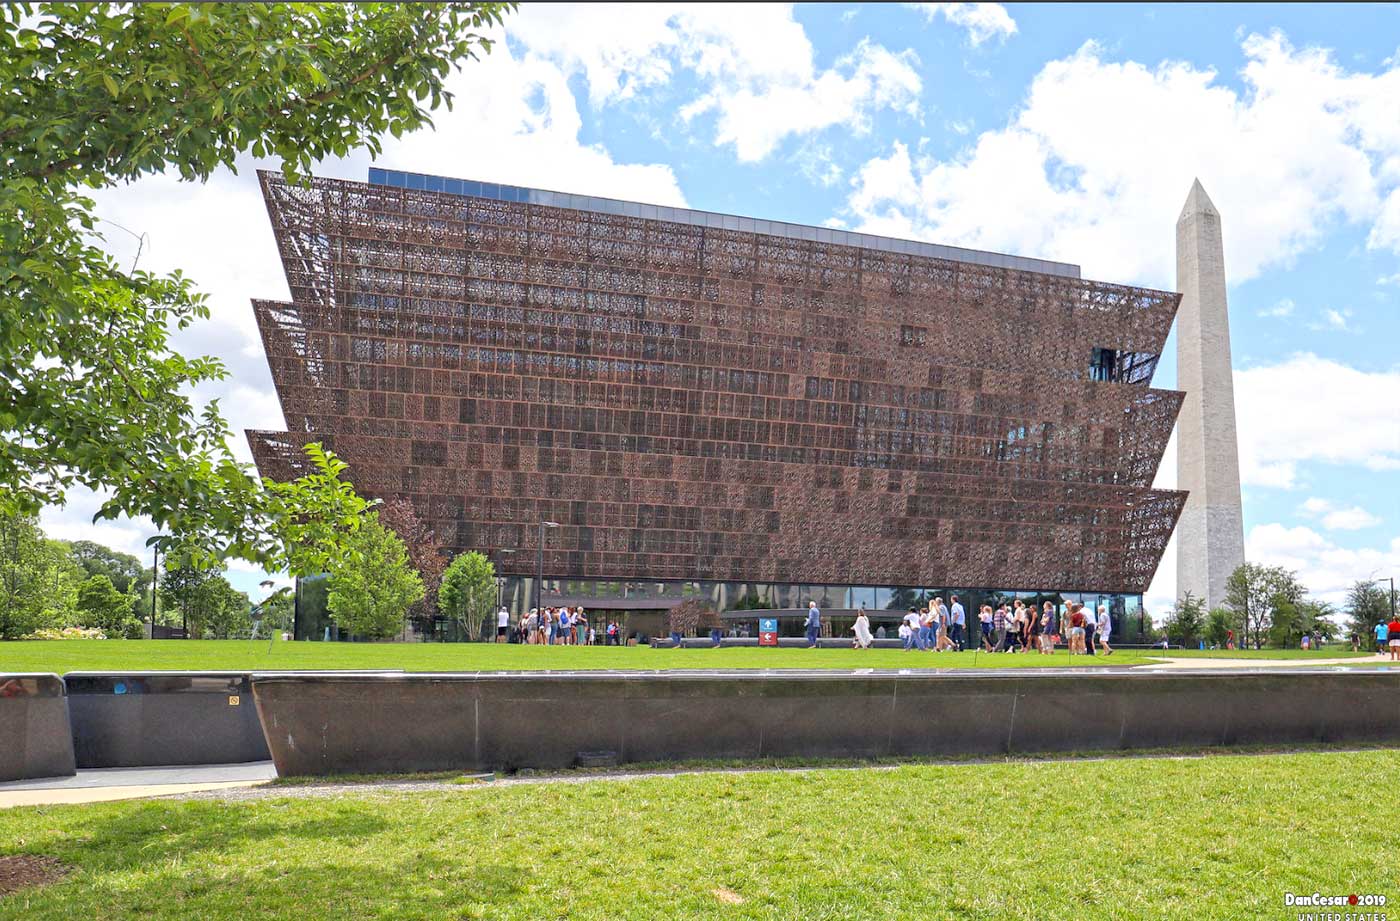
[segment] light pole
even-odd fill
[[[537,580],[535,586],[535,608],[538,614],[542,608],[543,555],[545,532],[546,528],[554,529],[560,527],[559,523],[541,519],[539,526],[539,540],[537,548],[538,553],[537,560]]]
[[[1390,586],[1390,613],[1393,620],[1396,615],[1396,596],[1395,581],[1393,577],[1386,577],[1378,579],[1372,579],[1370,584],[1376,584],[1383,581],[1388,582]]]
[[[504,607],[503,596],[503,591],[505,576],[497,571],[496,578],[498,589],[498,600],[497,611],[492,613],[498,619],[500,610]],[[512,555],[516,552],[514,549],[498,549],[497,554],[501,559],[501,563],[503,566],[505,557]],[[499,636],[495,639],[499,643]],[[507,642],[509,642],[509,636],[507,636]],[[491,641],[488,636],[487,641]]]

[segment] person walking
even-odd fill
[[[956,651],[964,651],[964,637],[966,622],[965,610],[957,595],[952,595],[950,615],[951,627],[951,640]]]
[[[989,651],[998,653],[1003,651],[1003,645],[1006,639],[1007,627],[1007,613],[1004,605],[999,605],[993,615],[993,636],[992,647]]]
[[[1388,624],[1383,620],[1375,626],[1375,632],[1376,650],[1378,654],[1383,654],[1387,651],[1388,635]]]
[[[501,606],[497,613],[497,622],[496,643],[504,643],[508,641],[509,625],[509,613],[505,606]]]
[[[1095,636],[1097,628],[1097,622],[1093,608],[1083,611],[1084,629],[1084,642],[1086,654],[1091,656],[1096,655],[1095,646]]]
[[[911,607],[903,619],[902,624],[901,638],[906,640],[905,650],[916,649],[922,651],[924,647],[920,631],[924,629],[920,616],[917,610]]]
[[[863,606],[858,612],[853,628],[856,648],[865,649],[870,648],[873,640],[869,627],[869,619]]]
[[[994,616],[990,605],[983,604],[980,609],[978,615],[981,638],[982,649],[990,653],[992,649],[991,640]]]
[[[1109,637],[1111,633],[1111,618],[1106,604],[1099,604],[1096,635],[1097,642],[1106,655],[1112,655],[1113,651],[1109,643]]]
[[[809,649],[815,649],[818,645],[818,638],[820,634],[820,612],[815,601],[809,601],[806,623],[806,636]]]
[[[1392,615],[1391,619],[1387,624],[1388,649],[1390,654],[1390,660],[1400,662],[1400,616]]]
[[[949,637],[949,617],[948,610],[940,597],[936,597],[931,604],[933,627],[935,631],[935,650],[940,652],[953,648]]]

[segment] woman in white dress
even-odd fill
[[[870,647],[873,641],[869,626],[869,619],[863,607],[859,611],[853,627],[855,635],[856,648],[866,649]]]

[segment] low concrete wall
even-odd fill
[[[125,674],[72,672],[65,675],[72,726],[72,744],[78,768],[94,768],[235,763],[265,760],[270,757],[252,698],[249,674],[237,672],[130,672]]]
[[[73,775],[76,770],[64,683],[56,674],[21,674],[0,674],[0,782],[14,780]]]
[[[1151,673],[1131,670],[1024,669],[987,672],[834,672],[504,673],[445,675],[254,675],[254,694],[279,775],[569,767],[585,752],[614,751],[619,763],[721,758],[924,756],[1201,746],[1400,740],[1400,673],[1299,670]]]

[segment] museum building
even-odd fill
[[[261,474],[294,477],[303,443],[321,441],[350,463],[349,477],[367,497],[408,497],[448,552],[482,551],[496,563],[511,607],[579,603],[602,617],[625,617],[633,633],[657,632],[664,611],[685,598],[707,598],[737,624],[759,607],[795,611],[813,599],[839,619],[860,606],[893,617],[928,596],[959,594],[971,617],[980,603],[1017,597],[1107,603],[1119,634],[1142,618],[1141,602],[1181,511],[1186,493],[1150,488],[1183,398],[1150,382],[1181,297],[1174,293],[1082,279],[1073,265],[804,225],[373,168],[366,183],[315,178],[300,186],[266,171],[259,175],[292,299],[253,303],[288,430],[247,432]]]

